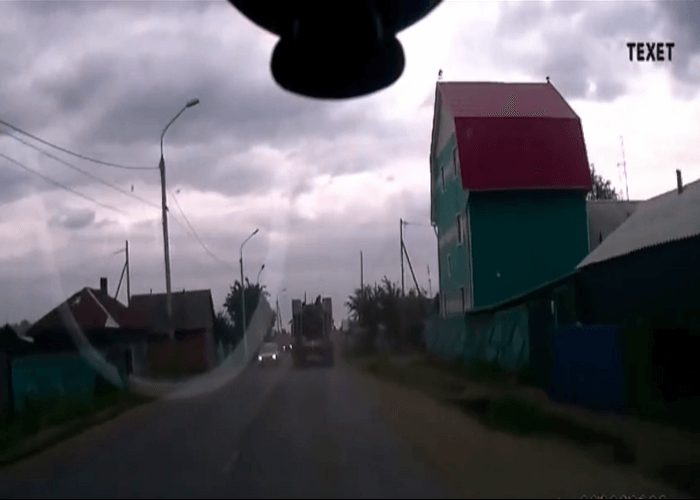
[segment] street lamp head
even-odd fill
[[[189,100],[186,105],[186,108],[189,108],[199,104],[200,102],[201,101],[197,98],[192,98],[194,99]]]
[[[256,228],[252,234],[252,235],[256,235],[259,231],[259,228]]]

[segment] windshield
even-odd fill
[[[665,497],[700,498],[700,1],[464,0],[1,0],[0,5],[0,498],[361,498]]]

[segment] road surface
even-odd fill
[[[283,364],[277,368],[260,369],[252,365],[230,384],[213,394],[176,401],[161,401],[141,407],[18,464],[0,471],[0,497],[255,497],[443,497],[452,495],[427,464],[413,454],[411,447],[397,435],[383,417],[379,402],[363,387],[364,379],[341,361],[332,369],[320,368],[294,369],[286,354]]]

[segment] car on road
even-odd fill
[[[279,346],[276,342],[265,342],[262,346],[258,354],[257,360],[259,366],[274,365],[278,364],[281,356]]]

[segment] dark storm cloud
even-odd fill
[[[71,230],[75,230],[82,229],[92,224],[95,220],[95,211],[87,209],[83,209],[81,210],[74,210],[67,213],[54,215],[49,219],[48,224],[50,226],[56,226]]]
[[[665,30],[669,41],[674,41],[676,44],[672,66],[673,74],[683,82],[693,84],[697,90],[700,79],[700,2],[688,1],[677,1],[675,2],[662,2],[660,8],[666,17],[667,26]]]
[[[0,36],[12,41],[10,50],[0,57],[0,71],[13,77],[0,79],[0,99],[5,105],[0,116],[50,140],[97,157],[138,165],[158,165],[158,136],[166,123],[190,97],[199,96],[202,104],[188,111],[168,132],[165,143],[169,183],[231,195],[269,190],[276,169],[283,168],[256,152],[256,146],[269,146],[297,163],[294,178],[309,177],[323,173],[340,174],[374,168],[391,155],[386,140],[393,136],[396,126],[378,119],[375,106],[312,100],[287,93],[276,86],[270,77],[268,63],[274,38],[264,34],[227,3],[183,2],[35,2],[30,5],[12,4],[0,8],[12,14],[14,30],[0,30]],[[134,178],[157,184],[157,176],[150,172],[113,172],[98,168],[95,173],[128,189]],[[79,188],[92,182],[53,164],[44,157],[40,163],[59,179]],[[21,52],[24,63],[18,65],[14,50]]]
[[[516,58],[505,52],[505,57],[513,57],[513,64],[532,70],[542,81],[547,75],[567,99],[583,98],[604,101],[610,101],[624,94],[627,89],[627,84],[635,75],[638,68],[629,64],[626,45],[628,41],[647,40],[662,23],[658,4],[644,2],[523,2],[502,4],[502,14],[499,25],[504,40],[513,45],[520,37],[523,41],[528,37],[539,35],[540,47],[532,47],[532,52],[519,51]],[[666,2],[672,4],[681,2]]]
[[[29,174],[20,170],[14,165],[3,158],[0,158],[0,205],[12,202],[26,195],[30,190],[30,183]]]

